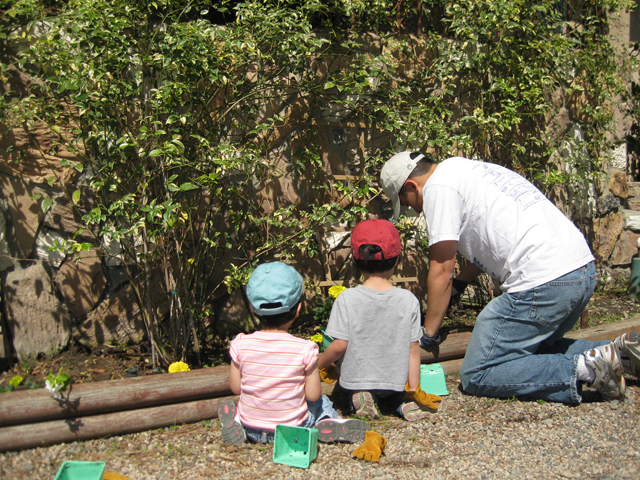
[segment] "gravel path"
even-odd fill
[[[349,444],[319,444],[318,457],[307,470],[272,463],[272,446],[248,445],[237,447],[222,444],[218,420],[109,438],[0,454],[0,479],[52,480],[64,460],[106,461],[106,471],[116,472],[133,480],[288,479],[315,477],[329,479],[549,479],[564,478],[587,479],[640,479],[640,389],[638,381],[629,379],[626,400],[603,403],[596,392],[585,389],[583,405],[574,406],[531,401],[499,400],[467,396],[458,391],[458,376],[449,374],[447,381],[449,392],[447,410],[432,421],[409,423],[392,416],[385,416],[371,426],[389,440],[380,463],[363,462],[350,457],[356,446]]]

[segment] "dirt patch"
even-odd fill
[[[62,367],[75,383],[121,379],[128,376],[128,371],[133,368],[137,370],[138,375],[152,374],[153,368],[150,353],[146,344],[142,343],[138,345],[118,346],[107,346],[91,349],[78,345],[73,345],[54,359],[39,362],[30,365],[15,363],[8,366],[0,374],[0,391],[4,391],[13,377],[18,375],[23,377],[23,385],[18,389],[41,388],[49,373],[57,373]],[[595,293],[588,307],[588,327],[619,321],[635,316],[640,316],[640,302],[628,299],[624,289]],[[477,314],[482,310],[482,306],[463,301],[451,306],[442,328],[445,332],[458,331],[472,331]],[[203,348],[201,355],[201,366],[214,366],[224,364],[228,361],[229,338],[212,337]],[[313,318],[303,317],[294,326],[291,333],[307,338],[317,332]],[[199,368],[196,357],[187,360],[192,369]]]

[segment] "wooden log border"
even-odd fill
[[[177,373],[153,375],[145,377],[74,385],[63,401],[55,401],[45,389],[3,393],[0,397],[0,451],[14,451],[41,446],[120,435],[213,419],[217,417],[217,406],[224,400],[238,398],[231,395],[228,383],[228,368],[224,366]],[[448,336],[437,349],[421,352],[422,363],[441,363],[446,374],[458,373],[472,333],[466,332]],[[571,332],[564,336],[568,338],[594,340],[611,340],[625,332],[640,329],[640,317],[628,320]],[[331,394],[335,384],[323,384],[323,394]]]

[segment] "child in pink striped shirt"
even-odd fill
[[[273,262],[259,265],[249,279],[246,291],[249,301],[261,324],[261,329],[251,334],[240,334],[231,342],[230,351],[231,359],[229,381],[232,392],[241,396],[237,405],[232,401],[222,402],[218,411],[222,426],[222,435],[225,443],[240,444],[248,440],[265,444],[272,441],[277,424],[317,428],[320,432],[318,440],[322,442],[345,441],[353,443],[364,439],[368,426],[365,421],[340,419],[328,397],[321,395],[321,384],[318,369],[318,346],[313,342],[293,336],[287,332],[300,312],[303,287],[302,277],[294,268],[280,262]]]

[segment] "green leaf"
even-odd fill
[[[197,189],[199,188],[195,185],[189,182],[187,182],[180,185],[180,190],[183,191],[187,191]]]
[[[79,190],[75,190],[72,195],[72,200],[75,205],[77,205],[80,199],[81,195],[81,191],[78,189]]]
[[[162,150],[160,149],[155,149],[150,152],[149,152],[148,156],[151,157],[156,157],[162,154]]]
[[[49,198],[45,198],[42,202],[41,207],[44,213],[45,213],[50,209],[53,204],[53,200]]]

